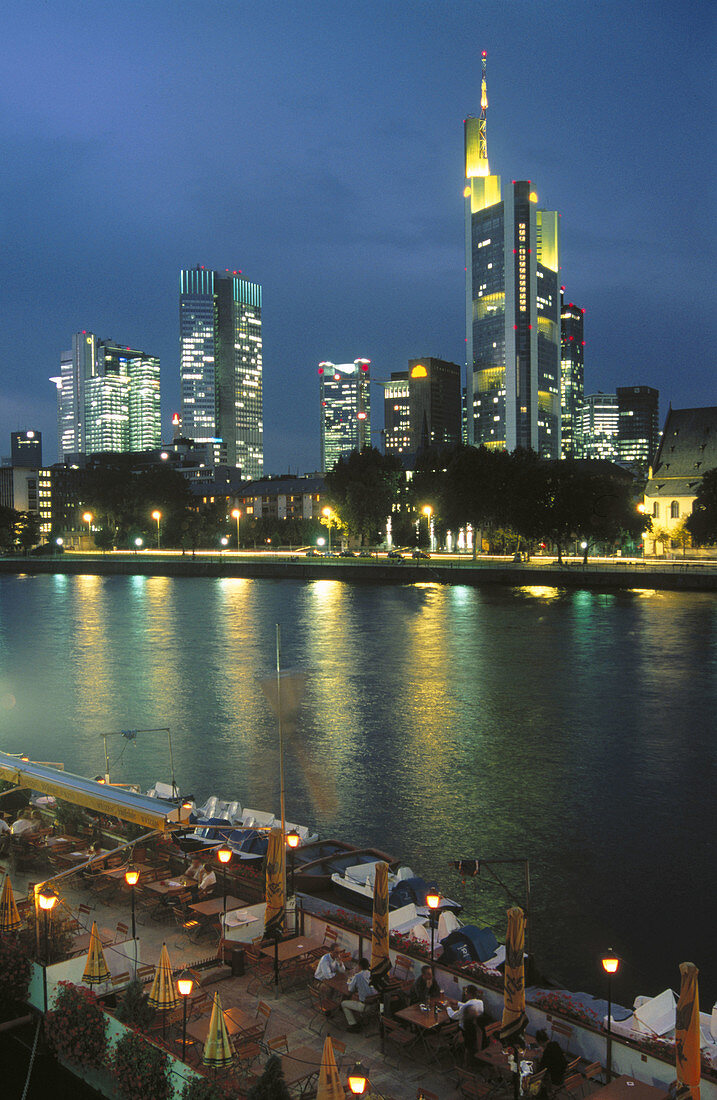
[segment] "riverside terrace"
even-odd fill
[[[149,1040],[171,1054],[176,1097],[188,1079],[203,1071],[201,1058],[214,990],[219,992],[229,1030],[234,1032],[235,1067],[231,1095],[241,1099],[271,1051],[280,1052],[293,1095],[315,1096],[316,1068],[325,1034],[335,1038],[342,1079],[357,1061],[370,1076],[372,1095],[389,1100],[412,1100],[422,1093],[429,1099],[455,1096],[508,1098],[513,1095],[513,1081],[495,1035],[478,1064],[466,1075],[460,1035],[440,1014],[441,1028],[426,1027],[431,1014],[401,1021],[370,1013],[360,1031],[348,1031],[338,1004],[342,993],[312,981],[317,958],[335,938],[348,960],[356,960],[369,946],[345,913],[343,919],[301,909],[296,920],[300,934],[279,944],[279,985],[275,984],[273,947],[262,953],[260,942],[220,942],[220,917],[224,901],[220,875],[215,900],[198,911],[171,901],[179,895],[186,860],[165,836],[134,851],[133,865],[140,870],[135,911],[137,938],[131,939],[131,895],[124,878],[126,855],[106,859],[107,867],[99,874],[72,873],[57,882],[59,898],[48,927],[49,958],[58,958],[46,970],[48,1004],[51,1008],[59,980],[82,981],[91,924],[97,922],[112,978],[98,990],[110,1014],[111,1036],[123,1029],[112,1014],[135,967],[148,990],[164,943],[167,947],[175,977],[190,967],[195,984],[189,1006],[184,1063],[182,1007],[167,1014],[157,1013],[146,1031]],[[612,1065],[618,1079],[602,1096],[606,1047],[604,1032],[529,1004],[530,1034],[544,1026],[576,1061],[559,1097],[602,1095],[600,1100],[663,1100],[675,1067],[626,1043],[613,1042]],[[10,872],[18,899],[50,873],[78,859],[85,837],[48,835],[33,843],[34,853],[12,854],[0,862],[0,870]],[[226,880],[228,912],[237,913],[233,905],[261,898],[263,883],[230,872]],[[464,985],[477,978],[437,964],[437,978],[446,995],[459,997]],[[396,983],[413,980],[425,958],[391,952]],[[482,985],[481,992],[488,1014],[498,1022],[502,1009],[502,991]],[[43,1010],[43,967],[36,966],[29,996],[34,1007]],[[703,1080],[702,1100],[717,1100],[717,1082]],[[106,850],[115,847],[118,838],[104,832],[102,842]],[[102,1090],[103,1077],[94,1075],[91,1083]],[[316,899],[300,898],[301,902],[316,909]],[[21,902],[31,921],[33,908]]]

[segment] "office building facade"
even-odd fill
[[[460,365],[429,356],[409,360],[407,372],[392,372],[391,380],[384,384],[385,452],[398,455],[413,454],[435,447],[440,448],[456,446],[461,441],[462,429],[461,425],[462,405]]]
[[[618,461],[637,476],[646,477],[651,463],[657,451],[659,442],[659,391],[649,386],[634,386],[630,387],[617,387],[616,393],[618,406]]]
[[[246,478],[259,478],[263,471],[263,386],[262,287],[244,278],[241,272],[222,273],[198,266],[180,273],[180,372],[182,429],[186,436],[202,443],[221,443],[226,450],[227,462],[241,469]]]
[[[35,469],[39,469],[42,465],[42,435],[40,431],[30,429],[25,431],[11,432],[11,465]]]
[[[348,455],[353,450],[361,450],[371,443],[370,400],[370,359],[357,359],[353,363],[336,364],[326,361],[319,364],[320,402],[321,469],[324,473],[331,470],[340,457]]]
[[[384,395],[384,449],[386,454],[400,455],[409,453],[411,440],[410,433],[410,409],[408,371],[391,372],[390,380],[383,383]]]
[[[490,174],[486,140],[486,117],[487,101],[484,54],[480,118],[468,117],[464,122],[465,156],[466,343],[467,355],[467,442],[510,451],[521,445],[551,459],[560,457],[561,412],[560,401],[560,322],[558,212],[541,209],[530,181],[515,181],[504,187],[499,176]]]
[[[585,396],[581,411],[581,451],[579,457],[587,459],[603,459],[614,462],[618,460],[618,405],[617,394],[598,393]]]
[[[564,300],[564,287],[561,287],[561,454],[563,458],[580,457],[582,453],[581,433],[582,425],[582,409],[584,397],[584,310],[571,302],[566,304]]]
[[[84,331],[74,334],[71,348],[62,354],[60,374],[50,379],[56,384],[58,407],[58,448],[61,459],[72,454],[88,454],[100,451],[124,452],[147,449],[158,446],[161,440],[160,380],[160,363],[158,358]]]

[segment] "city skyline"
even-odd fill
[[[321,1],[301,12],[273,3],[254,13],[249,29],[236,9],[148,3],[140,9],[90,9],[82,3],[9,16],[3,141],[11,168],[3,184],[4,207],[14,215],[5,232],[2,281],[6,316],[0,434],[32,426],[43,431],[51,461],[55,402],[47,381],[70,332],[86,328],[151,349],[162,361],[163,435],[170,437],[170,414],[180,408],[176,273],[199,262],[220,270],[239,266],[264,287],[265,470],[316,469],[319,464],[316,364],[326,358],[369,356],[377,378],[388,378],[411,358],[430,355],[464,363],[462,120],[480,109],[480,50],[489,57],[489,146],[492,170],[505,178],[536,179],[542,204],[562,212],[560,282],[586,310],[585,393],[644,384],[660,389],[663,409],[714,402],[709,261],[714,240],[701,212],[712,103],[706,98],[711,15],[703,5],[627,5],[588,6],[484,3],[478,19],[474,6],[350,5],[341,14]],[[108,68],[93,44],[112,39],[124,66]],[[361,59],[330,75],[320,63],[324,53]],[[248,46],[237,60],[232,46],[240,39]]]

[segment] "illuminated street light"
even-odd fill
[[[140,537],[136,537],[134,540],[135,550],[135,554],[142,547],[143,543],[143,539]]]
[[[442,899],[438,891],[434,887],[426,893],[426,904],[429,910],[429,919],[431,930],[431,967],[434,963],[435,932],[438,916],[438,908]]]
[[[317,541],[317,546],[322,547],[325,545],[326,541],[323,537],[319,537],[316,541]]]
[[[194,985],[193,980],[186,971],[179,977],[177,984],[178,991],[183,1000],[183,1025],[182,1048],[182,1062],[185,1058],[186,1046],[187,1004]]]
[[[88,529],[88,538],[91,534],[91,526],[93,518],[93,514],[88,511],[82,514],[82,518],[85,523],[87,523]]]
[[[139,871],[131,865],[125,872],[124,876],[126,883],[131,887],[131,922],[132,936],[133,942],[136,938],[135,907],[135,886],[139,878]]]
[[[607,975],[607,1001],[608,1005],[607,1014],[606,1066],[606,1076],[608,1084],[612,1078],[612,1039],[611,1022],[612,1000],[612,976],[617,973],[620,961],[611,948],[606,955],[602,957],[601,961],[603,968]]]
[[[422,514],[427,518],[427,525],[429,545],[429,550],[433,551],[434,547],[433,528],[433,511],[432,506],[426,505],[421,508]]]
[[[224,936],[226,928],[226,903],[227,899],[226,882],[226,866],[232,857],[232,850],[227,846],[223,845],[217,849],[217,857],[222,866],[223,884],[223,904],[224,924],[222,930],[222,936]]]
[[[49,963],[48,934],[48,915],[55,905],[58,899],[57,893],[50,887],[42,887],[37,895],[40,907],[44,913],[43,924],[43,983],[44,1009],[47,1013],[47,967]]]
[[[327,506],[322,509],[322,515],[326,518],[328,531],[328,552],[331,553],[331,523],[332,511],[330,507]]]
[[[227,536],[222,536],[220,540],[220,557],[222,552],[228,545],[229,540]]]
[[[300,843],[300,836],[296,830],[292,829],[286,836],[286,842],[289,848],[290,854],[290,895],[294,895],[294,875],[295,851]]]
[[[241,510],[237,508],[232,510],[231,515],[236,521],[237,533],[237,550],[239,550],[240,542],[240,528]]]
[[[151,517],[156,521],[157,525],[157,549],[160,550],[160,523],[162,516],[161,512],[158,510],[156,510],[151,513]]]
[[[364,1095],[368,1084],[368,1079],[362,1067],[361,1063],[356,1063],[348,1075],[348,1083],[351,1094],[359,1096]]]

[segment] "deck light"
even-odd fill
[[[139,878],[139,871],[133,867],[129,867],[125,872],[125,880],[129,886],[135,886]]]
[[[601,959],[602,966],[607,975],[607,1020],[606,1033],[606,1076],[608,1084],[612,1079],[612,1021],[611,1017],[612,1009],[612,977],[619,969],[619,959],[611,948]]]
[[[288,845],[291,849],[295,849],[299,844],[300,840],[300,836],[296,831],[292,829],[286,836],[286,840]]]
[[[182,1045],[182,1062],[185,1058],[186,1046],[187,1002],[193,988],[194,982],[188,972],[184,971],[177,981],[178,992],[182,996],[183,1002],[183,1022]]]
[[[426,894],[426,904],[430,910],[436,910],[440,903],[441,897],[437,890],[433,889]]]
[[[50,887],[39,890],[38,898],[41,909],[48,911],[52,910],[58,899],[56,892]]]
[[[360,1063],[356,1063],[348,1075],[348,1083],[350,1091],[354,1095],[364,1095],[368,1083],[368,1079]]]
[[[606,973],[611,974],[616,973],[619,967],[619,960],[610,949],[610,953],[602,958],[601,962]]]

